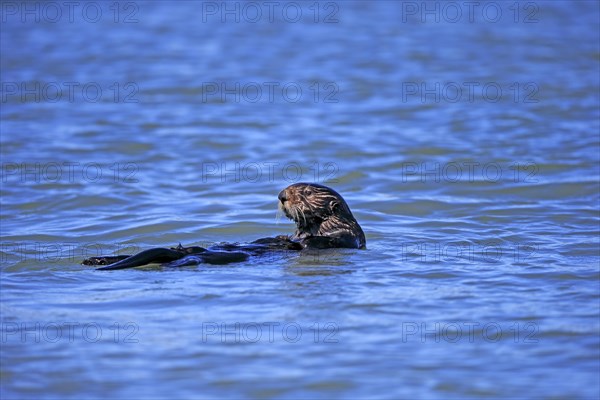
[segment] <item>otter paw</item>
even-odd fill
[[[129,257],[129,256],[124,255],[122,256],[117,256],[91,257],[83,260],[81,264],[84,265],[109,265]]]

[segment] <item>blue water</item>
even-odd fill
[[[600,395],[600,40],[599,5],[594,1],[481,2],[472,7],[460,2],[332,2],[252,3],[138,1],[134,2],[84,2],[72,9],[60,2],[1,2],[1,176],[0,391],[2,399],[163,398],[596,398]],[[250,241],[259,237],[292,233],[293,223],[277,216],[277,193],[297,181],[314,181],[333,187],[344,196],[366,233],[368,250],[333,250],[299,254],[274,253],[238,264],[170,269],[157,266],[102,273],[79,264],[84,258],[102,254],[127,254],[151,247]]]

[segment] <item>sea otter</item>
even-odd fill
[[[263,238],[244,245],[234,244],[220,244],[207,249],[202,247],[184,247],[180,245],[173,248],[157,248],[146,250],[131,256],[124,255],[120,256],[94,257],[85,259],[81,264],[88,265],[105,265],[97,270],[111,270],[129,268],[155,263],[173,267],[203,263],[214,264],[224,264],[246,260],[250,256],[258,255],[275,250],[291,250],[341,248],[354,248],[361,249],[366,247],[365,235],[342,196],[334,190],[326,186],[313,183],[295,183],[278,193],[279,207],[287,217],[297,223],[294,235]]]

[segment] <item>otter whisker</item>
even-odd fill
[[[290,213],[290,218],[295,221],[297,221],[298,218],[296,208],[292,207],[289,209]]]
[[[304,210],[300,210],[302,217],[304,221],[304,226],[307,226],[308,225],[306,217]]]

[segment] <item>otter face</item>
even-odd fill
[[[319,184],[298,183],[289,186],[280,192],[278,197],[280,201],[279,206],[286,216],[297,224],[298,231],[296,236],[307,235],[325,235],[321,231],[321,227],[327,220],[330,223],[355,221],[349,208],[344,200],[337,192],[330,188]]]

